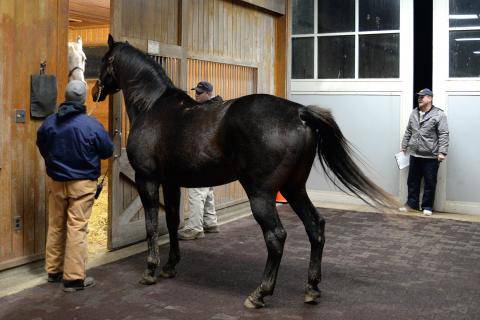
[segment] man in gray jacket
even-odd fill
[[[421,206],[424,215],[432,215],[437,179],[437,174],[440,162],[446,159],[449,143],[449,133],[446,115],[442,110],[432,105],[433,94],[430,89],[426,88],[418,92],[418,107],[412,111],[402,142],[402,152],[408,151],[410,155],[410,164],[407,184],[408,186],[408,197],[405,207],[400,208],[401,211],[407,211],[411,209],[420,210],[419,198],[420,192],[421,179],[424,178],[424,191]]]

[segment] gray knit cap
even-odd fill
[[[71,80],[67,85],[65,92],[65,99],[68,101],[77,101],[83,103],[81,104],[85,103],[86,99],[86,87],[85,83],[79,80]]]

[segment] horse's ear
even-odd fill
[[[77,37],[76,43],[77,41],[77,45],[78,43],[81,49],[83,44],[81,36],[79,34]]]
[[[115,41],[114,40],[111,34],[109,34],[108,38],[108,42],[109,48],[112,48],[114,44]]]
[[[129,44],[128,40],[126,40],[125,43],[128,44]]]

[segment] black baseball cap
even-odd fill
[[[213,90],[213,85],[206,81],[202,81],[198,83],[196,87],[195,87],[190,90],[195,90],[195,91],[203,93],[204,92],[212,92]]]
[[[421,90],[417,93],[415,93],[419,96],[432,96],[433,98],[433,93],[429,88],[425,88]]]

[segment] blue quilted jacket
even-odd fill
[[[37,145],[45,161],[47,173],[53,180],[60,181],[77,180],[88,179],[93,180],[98,179],[100,172],[100,159],[105,159],[111,156],[113,152],[113,146],[112,142],[104,128],[100,122],[94,118],[87,115],[85,106],[79,102],[67,101],[60,105],[58,112],[47,117],[37,133]]]

